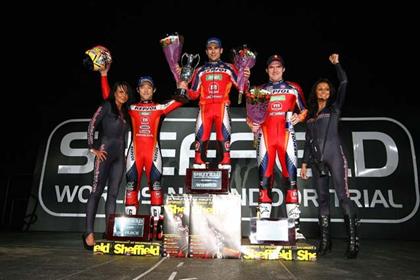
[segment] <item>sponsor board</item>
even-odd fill
[[[418,212],[419,196],[418,175],[413,140],[405,126],[391,118],[342,118],[341,127],[342,141],[348,161],[349,187],[350,196],[358,207],[362,223],[379,224],[399,224],[410,220]],[[49,217],[62,218],[77,218],[79,222],[73,222],[75,230],[83,228],[85,213],[85,207],[91,188],[93,165],[93,157],[88,151],[86,133],[89,119],[70,119],[58,125],[49,135],[43,157],[39,183],[35,186],[40,206],[37,210],[43,212],[42,218],[32,228],[43,230],[54,230],[54,222],[44,220]],[[163,171],[162,186],[167,194],[184,194],[185,177],[187,169],[191,166],[194,156],[194,127],[197,110],[190,108],[180,108],[164,119],[160,135],[161,150],[163,159]],[[230,180],[230,188],[233,193],[241,196],[242,214],[242,221],[247,223],[254,215],[258,194],[258,182],[255,150],[252,145],[253,135],[246,124],[243,108],[232,108],[231,156],[232,160],[232,172]],[[299,195],[302,213],[301,222],[317,222],[317,195],[310,179],[305,181],[298,178]],[[283,188],[280,178],[280,165],[277,160],[275,184],[273,191],[273,211],[281,217],[284,204]],[[332,222],[342,222],[342,216],[335,190],[330,185]],[[296,134],[298,153],[298,166],[300,168],[305,136],[304,125],[297,125]],[[150,203],[148,189],[144,183],[140,194],[144,214]],[[117,203],[118,209],[122,209],[125,180],[121,185]],[[106,197],[106,190],[100,202],[97,217],[104,218],[104,204]],[[216,148],[210,144],[208,158],[216,158]],[[210,140],[216,140],[213,132]]]

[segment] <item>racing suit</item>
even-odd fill
[[[265,120],[261,125],[257,137],[257,162],[259,170],[259,204],[270,204],[268,216],[271,212],[272,195],[271,193],[274,180],[273,171],[277,155],[280,161],[282,177],[286,185],[286,196],[285,201],[287,214],[288,218],[294,218],[297,232],[299,229],[299,221],[300,215],[297,184],[297,149],[294,128],[290,120],[291,115],[296,111],[300,120],[303,121],[306,117],[307,112],[302,90],[297,83],[282,80],[278,82],[270,82],[262,85],[261,88],[269,92],[269,101]],[[250,118],[247,122],[250,123]]]
[[[139,206],[138,193],[140,189],[142,175],[144,170],[146,174],[151,198],[151,213],[154,218],[158,218],[161,214],[161,207],[163,204],[163,196],[160,184],[162,173],[162,159],[159,144],[159,132],[161,121],[166,115],[175,109],[183,105],[183,102],[172,100],[164,104],[159,104],[152,101],[141,101],[135,104],[130,105],[129,110],[129,114],[131,118],[133,141],[129,148],[127,159],[126,174],[127,183],[126,196],[126,210],[127,214],[137,214]],[[103,98],[109,97],[109,85],[106,76],[102,76],[101,81]]]
[[[135,206],[137,211],[138,205],[138,193],[140,186],[142,174],[144,169],[146,174],[151,197],[151,206],[163,206],[163,196],[160,184],[162,173],[162,159],[159,144],[159,131],[161,119],[170,112],[179,107],[184,103],[172,100],[164,104],[158,104],[151,101],[142,101],[130,106],[129,111],[132,120],[133,138],[133,142],[129,149],[127,160],[127,182],[126,205],[130,205]]]
[[[230,166],[230,155],[231,123],[229,107],[230,103],[229,95],[232,85],[237,86],[237,70],[234,65],[219,60],[215,62],[208,62],[195,70],[191,83],[191,87],[188,93],[190,99],[193,100],[200,98],[198,115],[196,123],[195,134],[196,135],[194,164],[202,165],[207,162],[207,151],[211,132],[213,124],[215,125],[216,139],[217,141],[218,155],[222,154],[223,156],[219,158],[218,163],[222,165],[226,165]]]

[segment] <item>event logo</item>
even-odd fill
[[[396,120],[388,118],[342,118],[342,142],[347,159],[351,199],[357,204],[363,223],[401,223],[412,218],[418,210],[419,202],[419,190],[413,141],[410,134],[404,126]],[[39,200],[43,210],[52,216],[65,217],[84,217],[85,206],[91,189],[94,160],[87,149],[87,133],[88,119],[71,119],[58,125],[49,136],[43,160],[38,192]],[[187,168],[191,166],[194,155],[194,130],[196,111],[189,108],[180,108],[168,116],[163,123],[160,136],[163,165],[163,173],[162,186],[166,193],[182,193]],[[256,164],[256,152],[252,145],[253,136],[246,123],[242,108],[232,108],[232,132],[230,145],[232,162],[231,188],[233,193],[241,194],[243,213],[251,213],[251,207],[257,206],[258,188],[258,172]],[[317,221],[317,196],[310,179],[305,181],[298,178],[298,183],[302,214],[302,221],[311,222]],[[299,166],[301,165],[305,136],[303,125],[297,125],[296,130]],[[273,206],[277,207],[284,206],[284,198],[280,181],[277,177],[275,181]],[[333,220],[342,216],[334,189],[330,187]],[[125,185],[125,179],[120,189],[118,204],[122,204]],[[216,146],[210,146],[208,158],[216,158]],[[143,183],[141,198],[149,198],[148,189]],[[276,174],[280,173],[280,165],[277,161]],[[102,205],[106,198],[106,191],[101,201]],[[210,140],[216,140],[213,132]],[[250,219],[243,214],[242,220]]]

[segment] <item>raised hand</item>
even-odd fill
[[[329,57],[330,62],[333,64],[338,64],[339,62],[339,55],[334,53],[335,54],[331,54]]]

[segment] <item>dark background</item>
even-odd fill
[[[273,53],[280,53],[286,61],[285,79],[300,83],[307,97],[313,83],[320,77],[327,77],[336,82],[335,72],[328,60],[329,53],[336,52],[340,54],[340,60],[349,77],[348,94],[343,111],[343,117],[391,117],[403,123],[413,136],[416,150],[420,149],[417,105],[413,99],[417,99],[418,45],[414,42],[417,35],[418,17],[413,7],[402,3],[369,7],[361,4],[349,3],[293,5],[289,3],[269,1],[142,1],[107,4],[101,1],[41,3],[15,3],[13,8],[3,8],[2,26],[5,32],[3,46],[3,73],[6,73],[2,95],[3,105],[3,137],[5,144],[1,151],[0,212],[0,226],[7,228],[19,228],[22,224],[22,217],[31,188],[36,159],[52,129],[59,123],[70,118],[89,118],[101,101],[98,73],[90,72],[83,68],[82,59],[84,51],[100,43],[110,49],[114,60],[109,75],[110,81],[125,80],[134,85],[139,75],[152,74],[158,89],[155,95],[156,102],[168,99],[174,91],[175,83],[158,41],[167,33],[176,31],[185,37],[184,52],[199,53],[205,60],[205,40],[211,36],[221,37],[224,49],[223,59],[229,62],[229,49],[245,43],[258,53],[256,66],[252,70],[251,85],[266,82],[265,61]],[[232,94],[233,106],[236,106],[236,94]],[[194,102],[186,106],[197,106]]]

